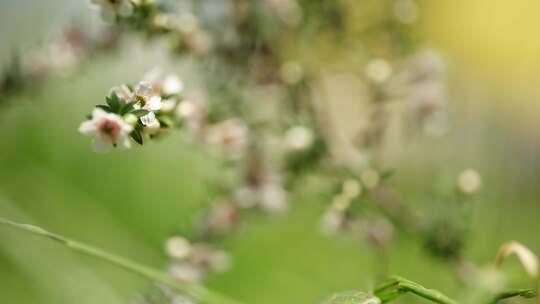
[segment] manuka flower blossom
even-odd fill
[[[129,139],[129,133],[132,131],[133,127],[122,119],[119,115],[112,113],[108,113],[99,108],[95,108],[92,113],[92,118],[80,124],[79,130],[82,134],[94,136],[93,143],[94,150],[97,152],[107,152],[111,147],[116,146],[128,149],[131,145]]]
[[[101,15],[104,21],[112,23],[116,20],[117,16],[124,17],[130,17],[133,13],[133,6],[130,0],[91,0],[92,3],[99,6]]]
[[[155,128],[159,127],[159,123],[156,117],[154,112],[158,111],[162,108],[162,104],[161,97],[155,93],[150,82],[145,81],[141,81],[136,87],[134,91],[134,98],[142,104],[137,103],[135,108],[141,107],[141,108],[149,111],[149,113],[141,117],[140,119],[143,125],[151,128]]]

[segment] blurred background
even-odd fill
[[[100,102],[111,86],[136,79],[156,65],[172,65],[188,86],[197,80],[191,61],[170,60],[163,49],[136,41],[114,54],[98,57],[69,77],[47,80],[38,91],[10,97],[8,102],[0,105],[0,216],[37,224],[51,230],[159,268],[165,267],[167,260],[163,246],[165,240],[174,233],[189,233],[193,215],[200,211],[207,198],[203,184],[205,177],[215,173],[215,166],[175,134],[141,148],[101,155],[91,151],[88,139],[78,134],[77,128],[91,107]],[[540,70],[540,2],[533,0],[496,1],[480,0],[418,1],[418,21],[411,27],[421,44],[439,50],[448,62],[450,130],[447,136],[416,141],[400,151],[391,182],[412,205],[428,206],[433,203],[427,195],[434,180],[453,180],[463,169],[474,168],[483,176],[483,188],[473,201],[472,234],[467,244],[466,256],[481,264],[491,262],[499,246],[506,240],[518,240],[540,254],[540,204],[540,89],[538,85]],[[278,218],[255,218],[249,228],[223,241],[223,246],[232,254],[234,266],[231,271],[212,277],[208,286],[249,303],[316,303],[332,292],[353,289],[367,290],[374,285],[373,277],[380,271],[376,252],[367,249],[363,243],[347,238],[330,238],[321,234],[317,228],[325,197],[309,189],[292,194],[291,212]],[[74,254],[57,245],[4,228],[0,228],[0,303],[128,303],[135,294],[149,288],[152,283],[93,259]],[[0,0],[0,62],[8,62],[13,50],[31,48],[51,36],[61,27],[75,19],[92,28],[101,22],[85,0]],[[402,275],[452,294],[459,291],[459,283],[452,277],[450,268],[424,253],[422,246],[403,233],[388,253],[388,272]],[[376,1],[357,1],[358,12],[369,11]],[[421,303],[416,298],[405,298],[405,303]],[[338,104],[346,110],[346,100]]]

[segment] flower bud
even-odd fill
[[[128,113],[129,114],[124,115],[124,121],[133,126],[138,122],[138,119],[136,115]]]

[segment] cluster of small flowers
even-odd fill
[[[192,14],[188,12],[183,12],[179,14],[174,14],[165,9],[162,5],[153,0],[120,0],[116,1],[106,0],[92,0],[92,2],[100,11],[103,20],[108,23],[115,23],[126,26],[133,29],[147,32],[149,35],[162,34],[169,36],[174,49],[180,52],[186,52],[196,55],[204,55],[213,49],[213,39],[199,24],[199,20]]]
[[[231,261],[230,257],[225,251],[215,248],[211,245],[206,243],[192,243],[180,236],[174,236],[169,239],[166,244],[166,250],[169,256],[172,260],[169,270],[170,274],[175,278],[180,281],[191,283],[202,283],[209,274],[225,272],[231,268]]]
[[[360,236],[370,244],[378,248],[386,248],[389,244],[393,236],[394,226],[391,222],[382,215],[370,214],[366,213],[365,198],[371,191],[375,191],[381,182],[381,175],[377,170],[367,168],[363,170],[360,176],[348,176],[340,185],[337,192],[334,196],[332,202],[323,215],[321,219],[321,228],[324,233],[332,235],[339,233],[348,233]]]
[[[175,124],[175,117],[174,113],[182,99],[183,83],[177,76],[173,74],[162,77],[158,71],[152,71],[141,81],[134,86],[123,85],[113,88],[110,94],[106,99],[106,105],[99,105],[93,110],[90,119],[81,123],[79,130],[82,134],[93,136],[93,147],[96,152],[105,152],[114,147],[129,149],[131,145],[130,138],[141,145],[145,139],[159,135],[160,130],[165,130]]]
[[[117,45],[119,32],[109,30],[93,35],[82,30],[81,27],[75,24],[70,24],[59,34],[51,39],[44,45],[26,52],[15,53],[9,65],[5,67],[0,76],[0,98],[12,94],[17,93],[26,88],[31,86],[35,87],[44,80],[49,77],[54,76],[66,77],[70,75],[83,63],[96,54],[106,52],[114,49]]]
[[[167,240],[165,247],[165,251],[171,260],[168,268],[168,272],[172,277],[180,282],[192,284],[203,284],[209,275],[221,273],[228,271],[231,266],[231,259],[228,253],[207,243],[199,242],[191,242],[187,239],[181,236],[173,236]],[[157,285],[154,289],[138,296],[133,299],[132,304],[193,304],[200,303],[187,294],[163,285]]]

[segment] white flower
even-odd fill
[[[288,209],[287,196],[286,190],[277,183],[271,182],[263,184],[260,190],[260,204],[263,209],[268,212],[275,213],[283,212]]]
[[[166,250],[169,255],[170,256],[177,259],[183,259],[187,257],[191,254],[192,247],[189,241],[186,239],[182,237],[178,236],[174,236],[169,239],[166,243]]]
[[[213,234],[223,234],[231,231],[235,227],[239,220],[239,214],[237,206],[232,202],[228,200],[224,199],[220,199],[214,203],[209,210],[202,220],[203,231]]]
[[[288,129],[285,135],[285,140],[289,149],[297,151],[309,149],[312,145],[314,141],[314,137],[313,132],[309,129],[303,126],[295,126]]]
[[[323,215],[321,219],[321,229],[323,233],[331,235],[337,233],[344,225],[346,221],[345,215],[343,212],[330,208]]]
[[[385,60],[380,58],[376,58],[369,61],[365,68],[365,72],[368,77],[372,80],[376,82],[381,83],[387,80],[391,77],[392,73],[392,66]]]
[[[200,283],[204,278],[204,273],[202,268],[197,265],[190,263],[178,263],[180,264],[175,264],[170,267],[169,271],[172,276],[176,279],[182,281],[192,283]]]
[[[362,193],[362,187],[359,181],[355,179],[348,179],[343,182],[342,187],[342,192],[344,196],[351,200],[361,195]]]
[[[154,91],[155,92],[160,95],[176,95],[181,93],[184,89],[184,85],[180,78],[175,74],[169,74],[164,77],[162,75],[162,71],[158,68],[154,68],[143,77],[143,81],[149,83]]]
[[[118,87],[114,87],[111,91],[113,93],[119,98],[125,101],[125,102],[129,102],[133,101],[134,97],[134,93],[124,84],[123,84]]]
[[[480,174],[475,170],[471,169],[467,169],[460,174],[457,181],[458,189],[462,192],[466,194],[472,194],[476,192],[480,189],[482,182]]]
[[[151,83],[147,81],[141,81],[136,87],[134,93],[135,98],[142,103],[142,108],[151,112],[141,117],[141,122],[146,126],[151,128],[155,128],[159,127],[159,123],[155,116],[155,111],[159,111],[162,107],[161,97],[155,93]],[[136,108],[141,106],[137,104]]]
[[[203,92],[198,90],[195,90],[189,94],[186,99],[180,102],[176,109],[176,115],[180,118],[185,121],[188,129],[193,132],[197,132],[201,130],[204,126],[207,114],[207,105],[206,98]]]
[[[162,93],[166,95],[173,95],[181,93],[184,87],[183,83],[177,75],[173,74],[169,74],[163,79],[162,86]]]
[[[132,131],[133,127],[122,119],[119,115],[113,113],[109,113],[99,108],[95,108],[92,113],[92,118],[80,124],[79,130],[82,134],[94,136],[93,143],[94,150],[97,152],[105,152],[114,146],[118,146],[122,148],[130,148],[129,133]]]
[[[130,0],[91,0],[92,3],[99,6],[101,15],[104,21],[112,23],[115,21],[117,16],[126,17],[130,17],[133,13],[133,6]]]
[[[168,243],[166,248],[170,251],[172,248],[176,258],[169,270],[172,276],[179,280],[194,283],[199,283],[206,278],[209,273],[223,272],[229,270],[231,265],[231,260],[228,254],[224,251],[213,247],[204,243],[199,243],[191,244],[183,238],[179,237],[173,237]],[[176,254],[181,253],[180,256]]]
[[[155,92],[153,88],[151,83],[147,81],[140,81],[135,88],[134,94],[138,101],[142,102],[143,105],[142,108],[152,111],[156,111],[160,110],[162,106],[161,97],[157,94]]]
[[[244,151],[247,145],[248,139],[248,128],[240,119],[229,119],[211,127],[208,132],[207,137],[207,142],[212,145],[216,146],[229,157],[236,158],[240,156]]]

